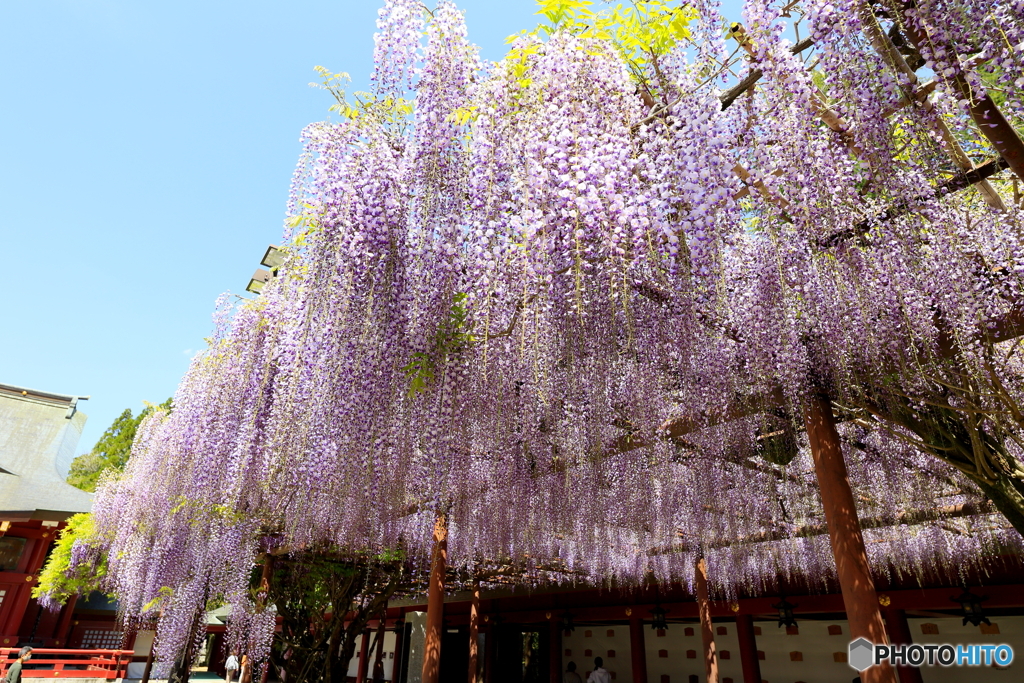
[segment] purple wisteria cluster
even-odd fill
[[[287,263],[259,299],[242,304],[183,378],[170,414],[155,413],[140,430],[127,471],[100,491],[94,513],[110,558],[107,582],[130,621],[161,611],[157,654],[167,664],[187,645],[197,613],[213,598],[232,602],[235,637],[259,656],[269,643],[274,614],[253,601],[249,578],[261,552],[325,547],[352,553],[402,548],[414,566],[428,562],[435,514],[448,514],[450,563],[462,567],[523,558],[597,581],[691,581],[694,558],[705,556],[716,595],[767,590],[783,579],[820,587],[834,580],[834,566],[801,419],[809,392],[828,391],[843,412],[839,427],[873,566],[879,574],[952,577],[995,553],[1021,552],[1021,537],[994,514],[940,518],[935,509],[982,504],[984,497],[973,479],[914,442],[921,437],[870,410],[897,395],[918,411],[955,375],[993,412],[1022,396],[1021,366],[1012,343],[986,344],[983,336],[1023,300],[1024,232],[1009,182],[991,180],[1004,206],[993,209],[974,189],[945,193],[933,190],[955,172],[944,130],[974,138],[945,70],[969,69],[973,86],[1005,88],[1004,114],[1019,124],[1024,15],[1019,0],[918,2],[909,17],[940,33],[946,51],[923,54],[938,81],[931,96],[907,98],[914,83],[878,50],[898,8],[875,14],[854,0],[810,0],[805,7],[815,45],[811,70],[786,37],[782,2],[748,0],[744,17],[751,55],[744,69],[763,72],[756,88],[722,108],[722,45],[662,55],[647,104],[613,44],[563,31],[519,38],[507,60],[481,64],[456,6],[443,1],[427,18],[411,0],[388,0],[378,23],[374,100],[348,121],[310,125],[293,189]],[[694,34],[717,38],[722,20],[712,2],[700,2]],[[1021,424],[998,430],[1005,457],[1019,463]],[[995,153],[979,145],[968,150],[980,160]],[[953,397],[946,404],[955,413],[968,399]]]

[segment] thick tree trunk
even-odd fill
[[[979,487],[981,491],[1022,537],[1024,537],[1024,474],[1024,466],[1005,449],[1002,442],[978,424],[969,425],[966,416],[952,407],[929,406],[925,408],[915,407],[907,398],[879,393],[878,397],[861,402],[862,406],[882,423],[905,429],[917,437],[917,447],[960,471]]]
[[[1024,537],[1024,481],[1005,475],[1000,474],[993,484],[972,476],[971,478],[979,487],[985,495],[1022,537]]]

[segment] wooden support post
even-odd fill
[[[142,683],[149,683],[152,667],[154,660],[156,641],[156,632],[154,629],[154,637],[152,641],[146,661],[141,682]]]
[[[889,608],[884,610],[885,623],[890,642],[894,644],[911,645],[913,641],[907,620],[905,611],[901,609]],[[896,667],[900,683],[923,683],[922,673],[918,667],[906,665]]]
[[[469,632],[469,652],[467,676],[468,683],[477,683],[478,673],[478,644],[480,609],[480,593],[479,584],[474,581],[470,607]]]
[[[67,602],[61,609],[59,619],[52,636],[58,641],[59,647],[66,648],[69,635],[69,631],[73,613],[77,603],[78,595],[76,594],[71,596]]]
[[[366,683],[369,663],[369,649],[371,632],[366,628],[362,633],[362,639],[358,656],[358,662],[356,679],[356,683]]]
[[[442,513],[437,516],[434,527],[432,560],[428,591],[426,627],[421,683],[438,683],[439,677],[444,601],[444,591],[447,555],[447,517]]]
[[[887,644],[887,639],[872,578],[852,492],[830,401],[826,396],[814,395],[806,415],[806,426],[839,581],[850,627],[852,641],[862,636],[874,644]],[[896,683],[895,671],[887,664],[869,668],[861,674],[863,683]]]
[[[714,634],[710,610],[710,604],[707,583],[707,571],[705,559],[701,558],[697,561],[695,571],[695,580],[699,614],[700,620],[706,678],[706,683],[719,683],[718,664],[718,657],[714,640]]]
[[[630,619],[630,652],[633,683],[647,683],[648,677],[646,659],[646,653],[643,622],[639,615],[633,614]]]
[[[757,644],[752,615],[737,615],[736,624],[740,653],[743,679],[744,683],[761,683],[762,679],[757,651]]]
[[[550,683],[562,683],[562,631],[559,617],[553,611],[549,620],[549,677]]]

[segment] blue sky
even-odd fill
[[[364,88],[372,68],[372,38],[378,2],[292,0],[155,3],[135,0],[2,0],[0,10],[0,260],[3,264],[0,293],[0,382],[49,391],[93,396],[82,408],[90,417],[79,450],[85,452],[124,408],[141,409],[143,401],[160,402],[173,393],[192,356],[209,333],[214,302],[224,291],[243,292],[267,245],[279,240],[290,178],[300,150],[299,133],[306,124],[328,117],[329,95],[309,87],[315,64],[351,74],[354,88]],[[534,0],[462,0],[472,41],[481,46],[484,58],[497,59],[505,52],[504,37],[536,23]]]

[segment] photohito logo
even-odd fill
[[[956,645],[948,644],[876,645],[864,638],[859,638],[849,644],[848,664],[859,672],[873,666],[887,662],[893,665],[926,666],[1008,666],[1012,663],[1014,655],[1012,647],[1006,644]]]

